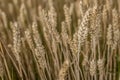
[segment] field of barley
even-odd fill
[[[120,80],[120,0],[0,0],[0,80]]]

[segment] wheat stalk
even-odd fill
[[[65,60],[59,72],[58,80],[65,80],[65,78],[67,71],[69,67],[69,63],[70,64],[68,60]]]

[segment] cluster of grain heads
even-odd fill
[[[120,19],[120,5],[119,0],[64,0],[7,0],[0,0],[0,58],[0,76],[2,80],[60,80],[119,80],[120,72],[119,68],[120,66],[120,25],[119,27]]]

